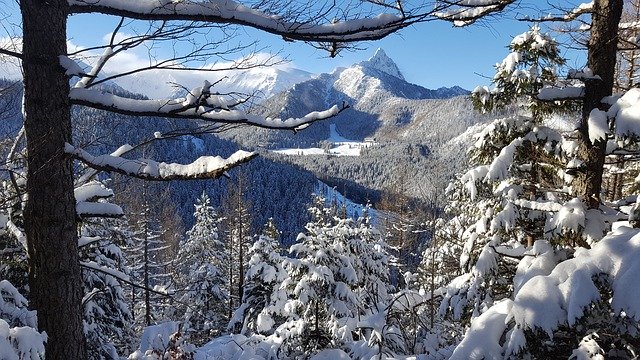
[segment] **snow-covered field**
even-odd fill
[[[330,135],[327,141],[333,146],[328,149],[324,149],[316,147],[308,148],[282,149],[272,151],[275,153],[287,155],[321,155],[346,156],[360,156],[362,148],[366,148],[373,145],[373,142],[359,142],[350,140],[343,137],[337,132],[335,124],[330,124]]]

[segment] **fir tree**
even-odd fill
[[[225,317],[225,303],[228,299],[229,295],[226,289],[227,282],[221,269],[228,261],[223,250],[224,244],[218,239],[218,225],[220,221],[210,204],[209,198],[204,192],[196,203],[194,212],[195,224],[187,233],[187,237],[180,247],[178,254],[178,269],[183,276],[179,276],[179,288],[182,293],[180,300],[183,316],[185,333],[195,345],[202,343],[210,339],[224,329]]]
[[[280,254],[281,250],[278,241],[268,235],[276,232],[274,227],[266,227],[264,235],[260,235],[249,250],[248,255],[249,260],[245,277],[245,287],[241,304],[235,312],[230,324],[230,328],[245,335],[256,334],[270,335],[273,331],[275,324],[282,322],[272,309],[281,306],[281,301],[286,299],[286,295],[279,288],[281,283],[286,279],[287,275],[283,268],[284,257]]]

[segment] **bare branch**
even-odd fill
[[[6,55],[20,59],[22,59],[22,55],[21,53],[9,50],[8,49],[0,48],[0,55]]]

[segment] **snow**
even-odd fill
[[[130,281],[129,276],[118,270],[111,268],[102,266],[94,261],[85,262],[81,261],[80,263],[83,267],[91,269],[111,276],[117,279],[121,279],[125,281]]]
[[[7,360],[40,359],[44,359],[44,345],[47,340],[46,332],[40,333],[35,329],[37,321],[35,311],[28,310],[28,304],[26,298],[23,297],[13,285],[6,280],[0,280],[0,359]]]
[[[159,180],[215,178],[222,175],[225,171],[249,160],[256,156],[256,153],[239,150],[226,159],[219,156],[203,156],[188,164],[167,163],[146,159],[141,159],[133,160],[111,155],[104,155],[94,156],[80,148],[76,148],[69,144],[65,144],[65,152],[72,155],[93,167],[110,171],[114,171],[137,177]]]
[[[79,217],[119,217],[124,215],[123,209],[119,206],[115,204],[108,203],[102,202],[86,202],[82,201],[76,203],[76,212]]]
[[[330,124],[330,134],[327,141],[331,143],[332,147],[328,149],[322,149],[317,147],[305,148],[296,148],[272,150],[273,153],[285,155],[321,155],[344,156],[360,156],[362,149],[375,145],[375,143],[369,142],[359,142],[347,139],[341,136],[337,131],[335,124]]]
[[[502,353],[502,348],[499,344],[502,336],[506,328],[506,320],[513,303],[510,299],[504,299],[493,306],[474,321],[473,321],[462,342],[456,348],[449,360],[465,360],[498,359],[503,358]],[[484,336],[468,336],[475,333],[482,333]]]
[[[74,188],[74,193],[76,201],[79,202],[89,201],[93,199],[104,198],[110,197],[114,195],[112,190],[107,188],[101,183],[97,181],[93,181]]]
[[[489,167],[486,175],[486,179],[495,181],[504,180],[508,175],[510,166],[513,162],[516,149],[522,144],[523,140],[522,138],[516,138],[508,145],[503,148],[500,153],[494,160]]]
[[[599,346],[596,340],[599,336],[595,333],[586,336],[582,339],[577,349],[574,349],[571,356],[570,356],[569,360],[605,360],[604,353],[603,349]]]
[[[78,239],[78,247],[82,247],[95,242],[102,240],[102,237],[96,236],[80,236]]]
[[[479,166],[470,170],[461,177],[460,181],[462,182],[469,193],[472,200],[474,200],[477,194],[477,188],[475,182],[481,179],[484,179],[487,174],[489,170],[489,166]]]
[[[548,225],[553,232],[557,234],[562,234],[568,231],[570,231],[576,234],[585,227],[586,210],[582,201],[578,198],[574,198],[563,205],[561,209],[553,216]]]
[[[208,121],[236,124],[250,124],[265,128],[282,129],[293,129],[303,125],[335,116],[349,106],[345,104],[335,105],[323,111],[317,111],[311,112],[299,118],[266,118],[237,109],[231,109],[231,104],[216,94],[212,94],[199,88],[194,88],[186,98],[148,100],[127,98],[97,90],[80,87],[70,89],[70,97],[72,101],[78,104],[130,115],[142,115],[163,116],[178,118],[196,118]],[[237,104],[243,101],[237,99]]]
[[[388,57],[384,50],[380,48],[378,48],[373,57],[372,57],[366,61],[360,63],[360,65],[378,70],[402,80],[405,80],[403,76],[398,67],[392,59]]]
[[[329,127],[330,127],[330,134],[328,140],[329,141],[335,143],[347,143],[352,142],[354,141],[345,138],[340,135],[337,130],[336,125],[332,123]]]
[[[66,69],[65,74],[65,75],[70,76],[78,76],[82,74],[84,74],[84,69],[83,69],[73,60],[66,56],[62,55],[59,56],[60,65],[64,68]]]
[[[203,79],[217,79],[214,87],[217,92],[224,93],[251,94],[253,100],[262,100],[284,91],[299,83],[312,79],[315,75],[305,71],[297,69],[280,57],[265,53],[256,53],[228,62],[218,62],[214,64],[208,64],[192,70],[175,65],[168,69],[152,69],[127,76],[113,79],[112,81],[131,92],[143,94],[150,98],[165,98],[177,93],[183,88],[176,88],[175,84],[179,84],[185,88],[192,88],[201,84]],[[116,66],[125,61],[124,55],[122,61],[118,58],[113,59],[114,64],[102,70],[105,76],[129,70]],[[272,66],[259,66],[247,69],[245,67],[271,63],[276,63]],[[211,70],[216,73],[213,77]],[[240,64],[240,69],[235,69]]]
[[[538,99],[545,101],[567,100],[574,99],[581,99],[584,95],[584,86],[567,86],[562,88],[550,86],[544,86],[540,91],[538,95]]]
[[[16,327],[10,328],[8,323],[0,318],[0,359],[6,360],[39,359],[44,359],[45,347],[44,345],[47,339],[46,334],[37,332],[34,328],[25,326],[23,327]]]
[[[628,91],[613,104],[607,113],[608,116],[615,119],[615,134],[617,137],[636,136],[640,133],[640,89],[634,88]]]
[[[588,128],[589,138],[592,143],[596,143],[594,141],[606,139],[606,134],[610,133],[607,121],[607,115],[604,111],[597,109],[593,109],[590,114],[588,120]]]
[[[151,360],[160,359],[156,354],[152,354],[154,350],[161,354],[163,354],[168,347],[171,335],[176,334],[180,329],[180,323],[175,321],[170,321],[154,325],[148,326],[143,330],[140,344],[137,350],[128,357],[129,360]]]

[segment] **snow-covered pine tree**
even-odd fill
[[[628,269],[634,266],[629,257],[637,253],[637,230],[622,227],[604,237],[612,221],[621,219],[609,206],[621,207],[629,202],[601,203],[599,190],[585,198],[584,189],[599,189],[598,173],[602,174],[602,164],[598,165],[595,152],[630,154],[626,146],[634,144],[638,131],[629,121],[639,117],[628,109],[637,106],[640,92],[633,88],[622,97],[598,98],[596,103],[609,110],[592,109],[578,131],[562,138],[557,130],[543,125],[541,117],[498,120],[488,127],[504,128],[507,136],[482,132],[476,144],[476,158],[488,148],[489,157],[464,175],[450,189],[461,198],[471,196],[479,204],[474,208],[476,222],[464,230],[461,263],[469,265],[468,272],[448,283],[442,307],[462,315],[466,306],[473,305],[472,322],[464,338],[453,354],[452,359],[464,359],[472,356],[508,358],[550,358],[592,356],[626,356],[637,351],[637,317],[637,304],[621,299],[628,295],[625,289]],[[586,69],[570,72],[571,77],[586,82],[585,91],[603,78]],[[543,88],[537,96],[549,100],[556,89]],[[496,276],[504,265],[511,267],[509,271]],[[596,14],[614,10],[594,7]],[[604,141],[610,137],[618,141],[608,143],[605,152]],[[582,144],[585,135],[588,142],[586,151]],[[590,63],[600,61],[590,58]]]
[[[290,251],[292,257],[285,259],[284,266],[288,276],[272,298],[272,304],[262,312],[270,312],[272,319],[283,318],[284,322],[276,328],[273,336],[284,339],[280,351],[290,357],[305,356],[326,348],[340,348],[353,353],[372,352],[368,344],[380,344],[384,347],[382,335],[387,329],[380,319],[384,319],[388,298],[388,258],[383,245],[379,240],[379,233],[370,228],[368,221],[364,220],[357,225],[353,220],[335,216],[337,209],[325,206],[323,198],[316,198],[310,210],[312,219],[306,226],[306,232],[299,235],[297,244],[292,245]],[[286,291],[287,299],[283,301],[282,291]],[[356,346],[353,342],[357,339],[362,340]]]
[[[177,268],[179,273],[178,280],[179,301],[181,309],[179,313],[184,321],[183,330],[188,339],[195,344],[204,343],[223,331],[228,320],[226,316],[226,305],[229,297],[226,277],[222,269],[228,262],[224,248],[224,244],[219,240],[218,228],[220,220],[210,203],[208,195],[204,191],[194,206],[195,225],[186,233],[187,237],[181,245],[178,254]]]
[[[234,314],[229,326],[232,331],[247,335],[256,334],[271,335],[276,325],[282,323],[283,319],[278,317],[276,309],[282,307],[287,298],[286,292],[280,289],[280,284],[288,277],[283,267],[284,258],[281,254],[281,250],[279,242],[271,236],[278,232],[270,221],[263,232],[250,248],[247,255],[249,259],[246,270],[242,302]]]
[[[122,281],[129,280],[129,272],[123,250],[131,240],[131,234],[127,228],[126,219],[104,219],[85,219],[80,225],[79,245],[85,297],[83,298],[85,335],[87,339],[89,359],[114,359],[121,355],[130,353],[133,334],[131,308],[123,288]]]
[[[537,98],[537,94],[544,86],[556,86],[559,80],[558,69],[567,62],[560,54],[559,43],[548,34],[541,32],[539,25],[534,25],[530,30],[515,37],[509,45],[510,54],[500,63],[496,64],[496,72],[492,81],[495,87],[490,90],[486,87],[477,86],[473,91],[471,98],[476,109],[486,112],[496,109],[503,109],[517,102],[523,107],[529,109],[532,118],[539,122],[544,115],[556,112],[577,110],[576,101],[542,101]]]
[[[37,315],[35,311],[28,309],[28,301],[8,280],[0,279],[0,359],[28,359],[37,360],[44,359],[45,351],[45,344],[47,340],[47,334],[38,332],[37,329]]]
[[[346,220],[340,220],[331,215],[335,212],[324,206],[324,199],[316,198],[310,211],[313,219],[306,226],[306,233],[299,234],[298,243],[291,246],[290,251],[293,257],[285,260],[284,266],[289,276],[282,285],[289,297],[282,309],[275,309],[283,312],[287,320],[276,329],[276,335],[283,338],[283,352],[291,357],[314,353],[325,348],[339,348],[344,346],[344,335],[350,338],[351,334],[337,334],[345,324],[338,324],[354,316],[357,311],[357,295],[353,290],[357,285],[358,280],[350,258],[346,253],[344,238],[348,233]]]

